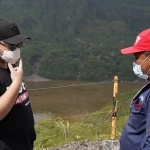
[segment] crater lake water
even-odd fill
[[[34,115],[35,115],[36,119],[45,118],[53,116],[59,116],[71,122],[81,121],[87,117],[92,113],[97,111],[104,107],[107,102],[112,101],[113,97],[113,89],[114,83],[110,81],[106,82],[102,82],[80,81],[63,81],[58,81],[30,82],[26,82],[26,84],[28,91]],[[121,83],[121,81],[118,85],[118,94],[125,92],[127,92],[133,89],[137,89],[137,91],[145,84],[143,83]]]

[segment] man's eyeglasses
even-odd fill
[[[14,51],[18,46],[18,48],[22,47],[23,43],[24,42],[22,42],[18,44],[13,44],[15,45],[11,44],[7,44],[0,42],[0,44],[6,46],[4,47],[9,47],[11,51]]]

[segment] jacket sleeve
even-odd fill
[[[141,150],[150,150],[150,92],[147,97],[145,103],[146,101],[145,105],[146,113],[146,133],[141,144],[140,149]]]

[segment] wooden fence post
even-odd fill
[[[112,118],[112,125],[111,136],[111,140],[115,140],[116,136],[116,124],[117,110],[118,96],[118,77],[116,76],[114,76],[114,82],[113,97],[113,103]]]

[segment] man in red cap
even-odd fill
[[[36,136],[34,128],[34,122],[33,115],[26,87],[23,81],[22,82],[23,77],[22,60],[19,61],[19,65],[17,68],[15,64],[20,58],[20,49],[24,40],[29,38],[29,37],[21,34],[17,26],[13,21],[0,19],[0,150],[33,150],[33,144],[36,138]]]
[[[123,130],[120,140],[120,150],[150,150],[150,28],[139,33],[133,46],[126,48],[122,49],[121,52],[123,54],[132,54],[135,56],[135,60],[133,63],[133,70],[136,75],[140,78],[148,81],[146,85],[139,90],[139,91],[134,97],[131,102],[130,109],[130,116]]]

